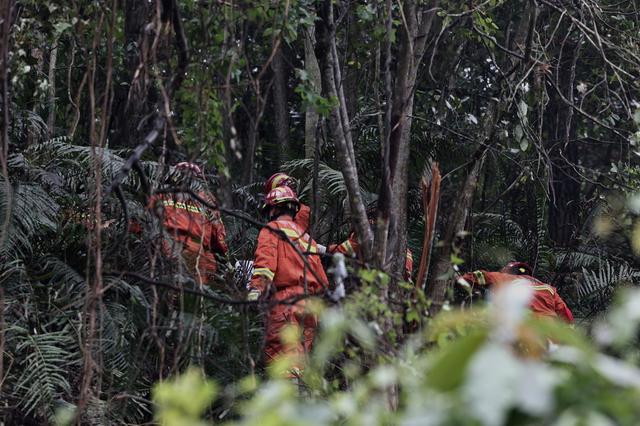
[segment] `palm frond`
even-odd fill
[[[578,293],[581,298],[589,298],[598,295],[610,295],[616,287],[625,283],[636,284],[640,279],[640,271],[637,270],[626,264],[620,264],[616,265],[609,262],[605,261],[599,269],[595,270],[589,270],[582,268],[583,279],[578,288]]]
[[[6,232],[3,245],[0,249],[0,254],[14,259],[17,255],[26,255],[32,251],[36,236],[43,232],[55,231],[57,227],[56,217],[60,207],[41,186],[33,184],[16,184],[10,186],[10,194],[0,190],[0,208],[3,220],[9,214],[8,228]],[[1,180],[0,186],[5,187]]]
[[[67,263],[56,257],[49,256],[44,259],[43,272],[44,276],[48,278],[49,287],[53,292],[54,299],[58,301],[79,309],[84,300],[86,285],[86,281],[84,277]]]
[[[81,188],[92,182],[93,170],[98,163],[102,173],[103,183],[108,186],[124,165],[129,152],[122,150],[112,150],[108,148],[95,148],[71,144],[69,139],[65,137],[58,137],[41,143],[32,145],[22,153],[12,157],[10,161],[11,166],[28,174],[43,184],[48,184],[57,189],[64,187],[71,188]],[[140,167],[150,183],[159,181],[163,169],[158,162],[148,161],[140,161]],[[141,185],[140,177],[135,173],[130,173],[123,183],[126,187],[140,189]]]
[[[260,182],[256,182],[248,185],[235,187],[233,190],[234,197],[239,200],[241,204],[247,205],[248,209],[257,210],[262,205],[264,201],[263,190],[263,184]]]
[[[347,195],[347,189],[342,172],[333,168],[321,161],[318,165],[318,190],[321,195],[335,199],[346,199]],[[307,197],[313,192],[313,175],[314,159],[299,159],[290,161],[282,165],[283,169],[288,173],[298,178],[303,184],[300,193]],[[366,204],[375,201],[376,195],[366,190],[360,185],[360,191]]]
[[[26,139],[30,135],[31,135],[38,139],[44,137],[47,131],[47,125],[44,119],[32,109],[20,108],[18,104],[12,101],[10,110],[13,111],[12,118],[12,134],[18,139]]]
[[[132,364],[128,358],[128,353],[127,348],[134,340],[136,333],[133,327],[134,322],[131,319],[130,309],[126,306],[116,302],[106,302],[104,308],[101,312],[102,331],[100,343],[104,363],[107,371],[112,375],[119,379],[125,378]]]
[[[591,250],[586,247],[580,247],[573,250],[560,250],[556,253],[558,265],[562,265],[563,270],[572,270],[591,269],[598,268],[604,259],[603,254],[597,251]]]
[[[546,222],[546,209],[547,211],[546,200],[544,197],[537,197],[536,202],[536,222],[535,220],[536,228],[535,251],[534,257],[536,265],[540,259],[545,259],[545,251],[549,248],[545,246],[547,225]]]
[[[517,257],[514,252],[510,247],[498,244],[494,242],[484,241],[474,241],[474,260],[476,264],[483,269],[498,269],[508,262]]]
[[[346,195],[347,191],[343,176],[341,172],[330,167],[323,163],[318,164],[319,171],[318,176],[321,187],[325,188],[330,196],[339,197]],[[311,189],[311,185],[314,163],[314,159],[299,159],[289,161],[283,165],[283,169],[288,173],[298,178],[303,183],[303,187],[300,192],[304,194],[308,193]]]
[[[525,238],[524,232],[522,228],[517,222],[502,214],[490,213],[475,213],[472,217],[474,221],[474,226],[477,238],[486,241],[501,242],[505,243],[511,250],[518,251],[522,249]]]
[[[54,414],[54,404],[59,400],[63,400],[71,395],[71,387],[66,372],[78,364],[79,347],[74,337],[74,332],[68,328],[55,332],[33,333],[25,328],[18,326],[12,326],[7,331],[10,340],[15,340],[12,345],[15,349],[14,357],[20,365],[18,370],[22,372],[16,382],[15,389],[19,395],[19,404],[28,416],[37,411],[50,419]]]
[[[0,284],[5,288],[11,287],[8,284],[14,279],[19,282],[27,273],[24,263],[21,259],[16,259],[5,263],[1,265],[0,270]]]

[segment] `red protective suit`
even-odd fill
[[[200,285],[211,281],[217,268],[215,254],[226,254],[228,249],[225,240],[225,229],[221,219],[219,211],[207,208],[187,194],[176,193],[174,194],[158,194],[151,197],[149,205],[158,212],[164,227],[174,243],[180,245],[176,248],[180,249],[186,262],[196,276]],[[214,204],[215,200],[203,193],[198,193],[200,197]],[[166,243],[165,250],[169,253],[173,253],[170,243]]]
[[[558,317],[569,323],[573,323],[574,319],[572,313],[558,293],[556,288],[527,275],[515,275],[499,272],[489,272],[480,270],[468,273],[462,277],[467,281],[478,285],[497,286],[506,285],[517,280],[524,280],[533,288],[533,296],[530,302],[530,309],[535,315],[545,317]]]
[[[330,245],[328,251],[331,253],[339,252],[349,257],[361,257],[359,244],[356,236],[354,232],[352,232],[347,240],[340,244],[336,245]],[[406,254],[404,280],[410,281],[412,276],[413,266],[413,258],[411,250],[407,249]]]
[[[317,294],[321,292],[328,281],[318,256],[306,256],[310,267],[307,267],[295,249],[279,235],[265,227],[259,234],[255,255],[253,276],[249,285],[250,289],[260,291],[263,295],[272,291],[271,300],[279,302],[288,300],[293,302],[296,297],[305,295],[305,281],[307,294]],[[274,304],[269,313],[266,325],[266,334],[265,355],[268,363],[283,353],[301,358],[311,349],[318,319],[305,311],[306,300],[302,299],[292,304]],[[268,223],[269,227],[282,230],[291,242],[303,252],[317,253],[317,246],[297,223],[286,215]],[[283,345],[280,336],[282,329],[289,324],[298,325],[303,333],[303,341],[292,345]],[[294,366],[299,369],[301,364],[297,361]]]
[[[294,219],[294,221],[305,233],[308,232],[310,225],[310,213],[311,215],[310,207],[306,205],[301,203],[300,208]]]

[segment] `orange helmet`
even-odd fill
[[[266,181],[264,190],[265,194],[269,194],[273,189],[280,187],[287,187],[292,188],[295,184],[295,179],[284,173],[280,172],[274,174]]]
[[[532,276],[532,269],[527,263],[514,261],[515,262],[510,262],[501,269],[500,272],[516,275],[527,275]]]
[[[295,205],[295,208],[298,209],[300,203],[295,192],[287,186],[281,186],[273,189],[267,194],[263,208],[272,207],[287,204],[291,204]]]

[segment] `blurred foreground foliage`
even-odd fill
[[[223,423],[230,425],[487,425],[635,425],[640,417],[640,373],[637,346],[637,327],[640,322],[640,291],[626,291],[608,317],[594,325],[592,337],[558,322],[530,317],[526,311],[527,289],[511,286],[494,296],[491,305],[466,311],[443,312],[422,332],[415,335],[391,357],[381,357],[375,329],[342,309],[333,308],[323,311],[319,337],[300,382],[284,379],[275,372],[265,381],[251,376],[216,393],[217,386],[194,369],[182,376],[155,386],[156,418],[162,424],[170,426]],[[356,359],[343,354],[345,344],[360,348]],[[216,417],[203,420],[205,399]]]

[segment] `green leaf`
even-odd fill
[[[441,350],[428,372],[428,381],[431,386],[440,391],[450,391],[461,385],[464,379],[465,370],[474,355],[486,340],[488,334],[486,330],[474,332],[454,342],[447,345],[445,349]]]
[[[54,33],[57,38],[67,30],[71,28],[72,28],[72,24],[68,22],[59,22],[54,25]]]
[[[528,111],[528,107],[527,103],[523,100],[521,100],[518,104],[518,111],[520,116],[524,119],[527,115]]]
[[[153,391],[153,396],[154,400],[158,406],[157,416],[162,424],[179,426],[181,424],[198,424],[199,418],[214,400],[217,393],[217,386],[211,381],[204,378],[202,372],[195,368],[190,368],[186,373],[169,381],[159,383],[154,386]]]
[[[405,317],[407,322],[419,321],[420,316],[417,310],[413,309],[409,309],[407,312]]]
[[[375,15],[375,11],[372,5],[371,4],[363,5],[362,4],[357,6],[356,12],[358,16],[361,20],[366,22],[371,20],[373,19]]]
[[[521,141],[523,137],[524,133],[522,128],[520,124],[517,124],[515,127],[514,131],[514,135],[516,139],[516,141]]]

